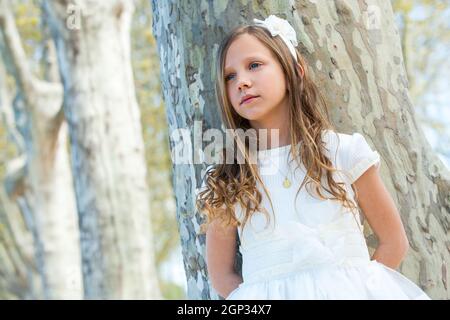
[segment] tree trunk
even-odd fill
[[[198,134],[193,128],[194,121],[204,121],[203,129],[221,128],[214,96],[212,72],[218,47],[226,32],[238,24],[249,23],[255,18],[262,19],[273,13],[289,20],[296,30],[300,49],[308,62],[313,78],[324,95],[339,132],[350,133],[357,131],[367,136],[383,159],[381,174],[400,211],[412,247],[399,270],[422,287],[432,298],[449,298],[447,269],[450,248],[448,236],[450,203],[450,177],[442,162],[435,156],[417,124],[408,93],[407,82],[399,39],[390,3],[385,1],[369,6],[363,1],[295,1],[289,2],[269,1],[253,6],[243,0],[226,3],[199,1],[153,1],[153,29],[159,49],[163,90],[170,132],[181,128],[190,130],[191,138]],[[200,169],[174,163],[174,179],[179,225],[188,285],[188,296],[192,299],[207,299],[212,297],[205,268],[204,249],[204,237],[197,234],[200,218],[194,208],[194,189],[200,185]],[[372,252],[376,246],[373,235],[368,234],[368,243]],[[170,143],[173,152],[175,142],[171,134]]]
[[[154,257],[144,150],[139,108],[136,99],[130,57],[130,23],[133,11],[132,2],[124,0],[110,1],[60,1],[44,1],[50,25],[56,45],[61,76],[64,85],[65,95],[64,111],[69,124],[75,187],[80,221],[85,297],[89,299],[152,299],[161,297],[158,285]],[[67,16],[72,10],[74,16]]]
[[[2,184],[0,187],[0,289],[0,299],[27,299],[39,296],[36,292],[42,292],[42,288],[37,289],[29,279],[40,279],[39,275],[34,267],[33,251],[33,241],[30,233],[26,226],[18,209],[9,199]],[[10,140],[17,142],[17,146],[22,140],[15,127],[12,104],[12,100],[10,96],[6,81],[7,75],[3,64],[0,62],[0,113]],[[0,52],[5,51],[2,41],[0,41]],[[23,167],[23,157],[19,158],[19,166]],[[8,163],[9,168],[16,161],[12,161]]]
[[[61,84],[43,81],[35,78],[29,68],[8,0],[0,0],[0,26],[7,53],[3,53],[5,61],[10,57],[11,73],[15,76],[19,93],[14,102],[15,122],[21,137],[18,147],[23,154],[14,163],[19,165],[9,172],[6,180],[10,197],[17,201],[29,229],[33,235],[35,260],[37,268],[41,277],[43,296],[38,293],[34,298],[58,299],[82,299],[81,263],[77,217],[71,172],[67,149],[67,131],[66,124],[63,120],[62,106],[63,92]],[[17,137],[17,133],[12,125],[9,131]]]

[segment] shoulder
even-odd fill
[[[352,183],[370,167],[374,164],[379,170],[380,162],[380,154],[369,144],[367,139],[360,132],[355,132],[351,134],[339,133],[332,130],[325,130],[323,134],[323,140],[325,143],[328,155],[330,159],[337,169],[344,170],[349,176],[350,183]]]
[[[329,129],[325,129],[322,134],[322,139],[325,144],[325,148],[328,156],[332,157],[332,160],[342,161],[344,156],[349,152],[352,144],[353,134],[340,133],[336,131]]]

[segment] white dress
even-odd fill
[[[303,179],[305,173],[303,165],[293,171],[295,162],[287,164],[290,145],[282,147],[258,151],[258,164],[262,179],[269,192],[275,212],[275,222],[267,197],[258,184],[263,197],[262,204],[270,213],[270,223],[266,226],[266,216],[258,212],[247,223],[242,234],[239,228],[240,250],[242,257],[242,272],[243,282],[227,296],[226,300],[250,299],[431,299],[416,284],[395,270],[375,261],[371,260],[362,230],[358,211],[356,216],[336,200],[323,200],[311,196],[303,187],[294,202],[296,193]],[[350,185],[370,167],[374,164],[379,171],[380,163],[380,155],[371,149],[362,135],[358,133],[350,135],[327,130],[323,135],[327,150],[327,155],[336,168],[346,170],[350,176],[346,177],[336,173],[335,180],[345,182],[345,187],[353,199],[354,195]],[[285,175],[290,169],[292,185],[287,189],[282,186]],[[238,218],[242,222],[242,208],[237,204],[235,211]]]

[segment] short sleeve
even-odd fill
[[[367,142],[365,138],[359,133],[355,133],[350,135],[348,141],[344,145],[343,151],[344,149],[345,153],[343,156],[343,164],[345,171],[349,174],[350,184],[352,184],[367,170],[374,165],[378,171],[380,167],[380,156],[378,152],[373,150]]]

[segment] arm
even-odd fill
[[[236,227],[228,226],[224,229],[219,223],[218,221],[212,221],[206,232],[206,253],[208,273],[213,287],[221,297],[226,297],[243,282],[241,277],[234,271],[234,266],[236,251]]]
[[[358,203],[379,241],[379,245],[371,258],[393,269],[398,267],[405,256],[409,247],[408,240],[398,211],[392,198],[382,182],[381,178],[374,165],[372,166],[353,183],[358,193]]]

